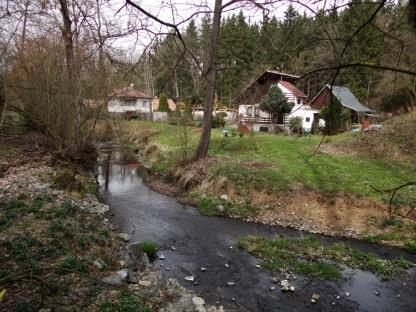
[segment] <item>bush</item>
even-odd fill
[[[411,104],[411,99],[406,89],[398,89],[394,95],[385,96],[382,101],[382,110],[386,112],[395,112],[403,110],[406,111]]]
[[[149,240],[145,240],[145,241],[140,242],[140,248],[142,251],[143,252],[147,254],[149,258],[154,259],[155,256],[159,248],[158,244],[155,242]]]
[[[301,117],[292,117],[290,120],[290,129],[292,134],[303,135],[304,130],[303,129],[303,118]]]
[[[166,94],[164,94],[162,93],[159,98],[159,104],[158,111],[163,112],[167,112],[171,111],[169,109],[168,100]]]
[[[212,128],[222,128],[224,127],[226,123],[225,118],[227,115],[228,114],[222,112],[220,113],[219,113],[214,116],[213,116],[211,124]]]

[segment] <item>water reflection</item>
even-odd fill
[[[139,174],[142,168],[130,151],[128,151],[105,149],[100,150],[99,159],[98,175],[99,185],[104,186],[104,192],[118,193],[127,192],[133,189],[140,181]]]

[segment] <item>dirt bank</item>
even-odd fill
[[[208,174],[206,169],[209,163],[222,160],[213,158],[204,163],[193,164],[187,167],[178,169],[163,177],[155,175],[148,176],[145,183],[153,189],[164,194],[176,197],[181,203],[190,204],[200,208],[202,212],[209,215],[227,216],[263,224],[287,226],[297,229],[334,236],[358,238],[393,246],[409,246],[408,250],[412,251],[415,237],[415,222],[410,219],[396,218],[397,223],[388,224],[389,210],[388,204],[365,197],[360,197],[348,192],[325,193],[309,189],[300,184],[295,185],[288,191],[277,193],[246,186],[243,193],[235,183],[226,177]]]

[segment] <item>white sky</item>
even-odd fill
[[[197,1],[185,0],[165,0],[161,1],[151,0],[136,0],[135,2],[148,11],[159,18],[165,21],[176,24],[187,20],[196,13],[200,13],[193,18],[197,23],[206,12],[212,12],[214,4],[214,0]],[[110,2],[111,9],[108,12],[110,18],[117,18],[126,27],[129,21],[140,21],[145,24],[146,28],[150,29],[157,33],[162,32],[166,33],[169,29],[150,19],[143,20],[144,16],[132,7],[123,7],[125,2],[122,0],[114,0]],[[155,35],[143,30],[135,34],[116,41],[114,46],[126,51],[136,59],[147,44],[153,39]],[[223,17],[233,14],[237,14],[242,9],[247,19],[251,22],[260,22],[263,16],[263,12],[248,1],[242,1],[227,8],[223,13]],[[275,16],[279,19],[283,18],[285,12],[290,1],[277,1],[269,0],[269,3],[277,2],[266,6],[270,9],[269,17]],[[307,0],[302,3],[309,4],[315,8],[333,5],[334,1],[315,1]],[[295,3],[294,5],[299,12],[311,13],[307,8]],[[186,27],[187,21],[181,24],[181,29]],[[116,15],[114,13],[122,8]],[[223,0],[224,4],[229,0]],[[262,0],[259,2],[264,2],[268,0]]]

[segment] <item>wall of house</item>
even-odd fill
[[[108,104],[108,112],[120,113],[131,112],[146,113],[150,113],[151,111],[151,99],[128,99],[127,101],[132,104],[130,105],[125,105],[126,101],[122,99],[121,99],[116,98],[111,100]]]
[[[325,106],[329,104],[330,94],[330,90],[327,88],[325,88],[310,104],[313,109],[318,109],[318,110]]]
[[[301,117],[302,119],[302,127],[307,131],[311,131],[314,120],[314,114],[319,113],[319,110],[316,110],[311,108],[307,105],[303,105],[303,106],[298,104],[293,107],[292,111],[293,112],[288,115],[288,119],[295,117]]]

